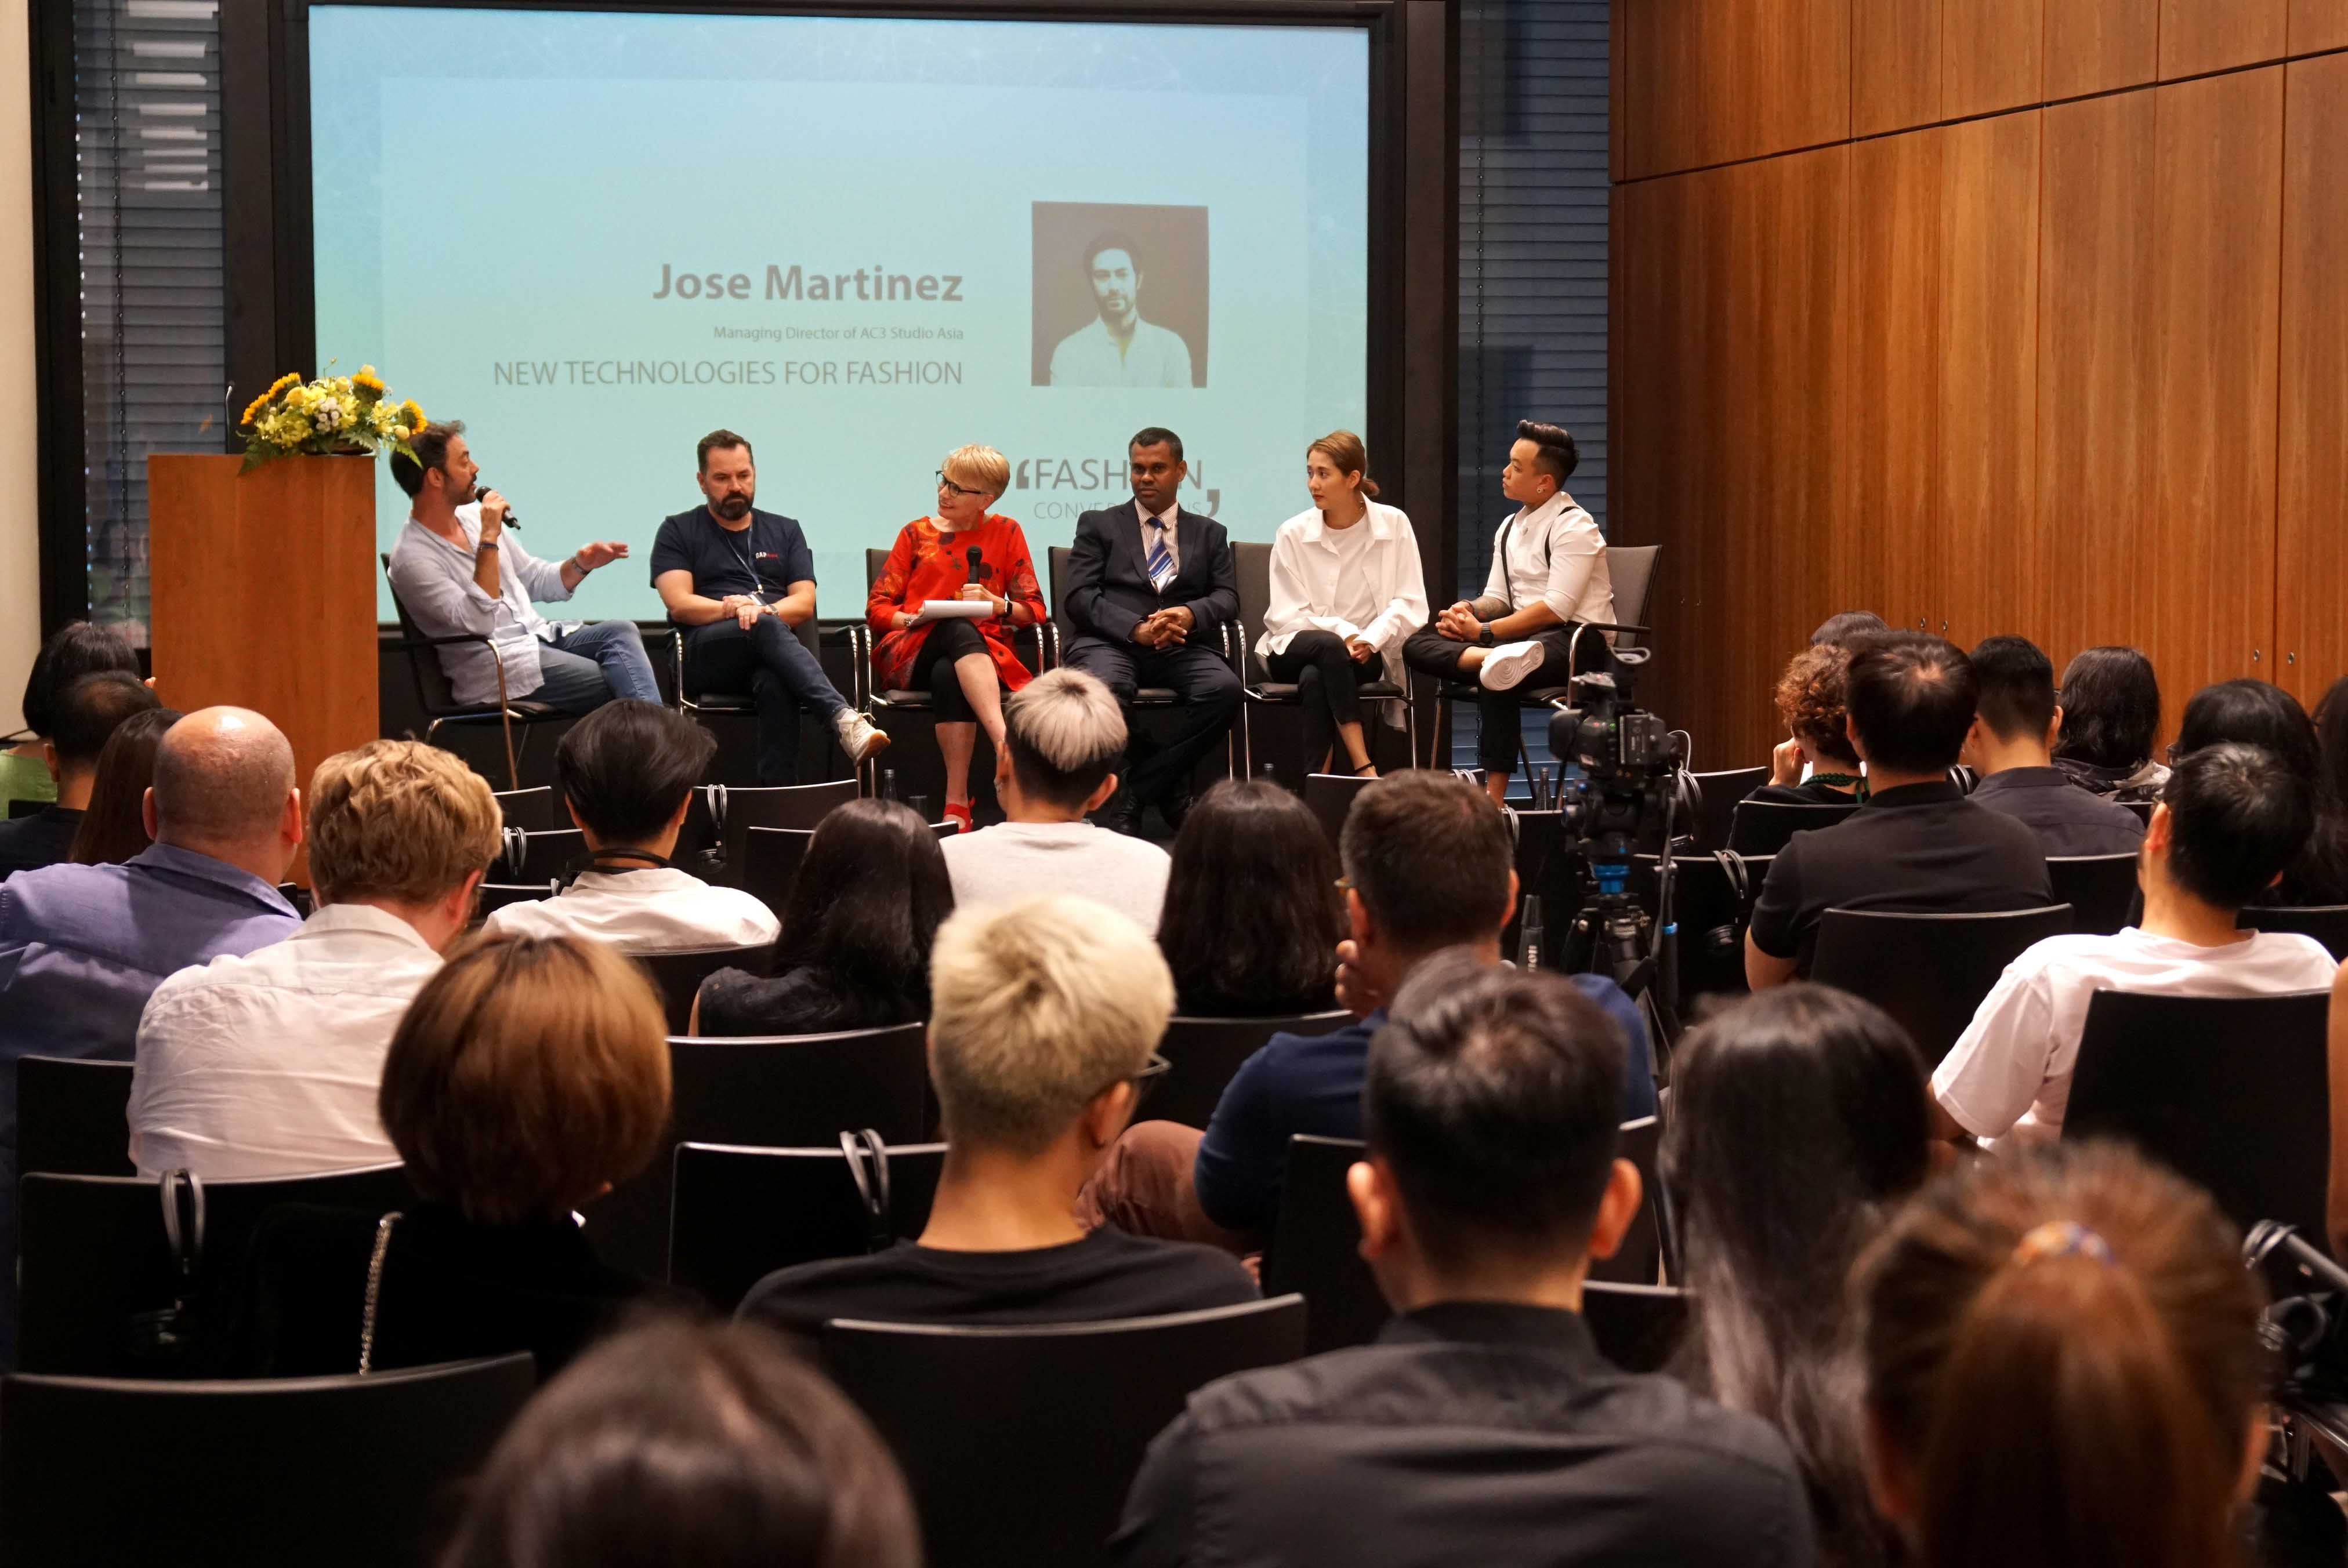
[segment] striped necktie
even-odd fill
[[[1154,591],[1162,595],[1176,575],[1176,565],[1166,538],[1167,528],[1162,519],[1152,518],[1149,522],[1154,533],[1145,565]]]

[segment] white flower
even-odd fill
[[[324,398],[320,401],[312,412],[312,421],[317,431],[327,432],[340,428],[345,422],[345,411],[340,403],[331,398]]]

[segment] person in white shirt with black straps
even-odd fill
[[[2061,1132],[2089,1004],[2097,989],[2202,997],[2271,995],[2328,989],[2338,968],[2324,947],[2302,934],[2236,929],[2238,911],[2275,882],[2309,836],[2315,817],[2311,787],[2281,759],[2261,748],[2227,743],[2199,749],[2175,764],[2138,852],[2143,924],[2114,934],[2052,937],[2033,946],[2010,965],[1931,1081],[1940,1136],[2053,1141]]]
[[[129,1116],[130,1157],[142,1176],[183,1167],[208,1180],[262,1178],[396,1163],[399,1158],[377,1118],[377,1090],[390,1040],[414,996],[441,967],[443,953],[467,928],[482,874],[499,848],[500,811],[486,782],[448,752],[417,742],[378,741],[325,759],[312,778],[305,834],[317,909],[289,938],[272,946],[180,970],[164,979],[148,1001],[137,1033]]]
[[[1428,612],[1422,565],[1409,518],[1397,508],[1376,502],[1377,486],[1366,477],[1366,448],[1358,435],[1338,430],[1312,444],[1307,452],[1307,485],[1315,505],[1282,524],[1272,550],[1268,610],[1255,650],[1273,681],[1297,685],[1308,770],[1332,771],[1342,742],[1347,772],[1375,777],[1357,695],[1360,686],[1384,679],[1407,688],[1402,651],[1405,641],[1426,625]],[[1388,718],[1399,724],[1400,710],[1388,704]]]
[[[489,917],[485,929],[498,935],[573,936],[602,941],[629,955],[770,945],[779,935],[779,923],[764,901],[742,890],[716,886],[670,863],[695,789],[716,752],[716,741],[703,727],[663,706],[623,699],[599,709],[569,730],[557,750],[557,786],[587,845],[587,864],[567,889],[549,899],[504,906]]]
[[[1408,666],[1445,681],[1474,681],[1481,690],[1478,750],[1491,799],[1503,803],[1520,746],[1517,687],[1539,671],[1542,685],[1565,686],[1572,676],[1612,669],[1611,636],[1588,629],[1613,623],[1614,605],[1604,539],[1592,518],[1562,487],[1578,466],[1578,448],[1570,432],[1558,425],[1522,421],[1501,478],[1502,492],[1519,507],[1498,530],[1489,578],[1480,598],[1453,604],[1404,645]]]

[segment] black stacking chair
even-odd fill
[[[851,1158],[862,1162],[870,1184],[876,1170],[866,1151],[835,1143],[828,1147],[766,1148],[688,1143],[675,1148],[668,1279],[723,1312],[732,1312],[757,1281],[777,1269],[821,1259],[854,1256],[918,1235],[927,1223],[945,1152],[943,1143],[903,1144],[885,1149],[886,1204],[869,1202],[851,1168]]]
[[[138,1376],[151,1370],[129,1352],[129,1324],[133,1316],[171,1307],[183,1289],[178,1265],[165,1230],[158,1182],[139,1178],[26,1173],[19,1187],[20,1232],[18,1365],[25,1371],[86,1376]],[[216,1303],[242,1275],[248,1244],[261,1215],[282,1204],[304,1204],[380,1213],[410,1205],[416,1199],[401,1165],[390,1165],[314,1175],[205,1183],[202,1251],[185,1292],[195,1305]]]
[[[2348,905],[2336,906],[2258,907],[2244,908],[2237,918],[2240,927],[2265,931],[2293,932],[2308,936],[2322,943],[2335,959],[2348,959]]]
[[[510,905],[540,901],[560,895],[563,885],[559,878],[551,877],[541,882],[519,884],[484,882],[478,887],[475,912],[476,923],[484,921],[496,911]]]
[[[1686,1018],[1700,996],[1745,994],[1748,989],[1744,968],[1744,938],[1755,902],[1772,866],[1774,857],[1716,854],[1681,854],[1673,857],[1673,917],[1678,927],[1679,1011]],[[1651,916],[1655,913],[1661,857],[1644,854],[1635,856],[1632,888]]]
[[[2137,856],[2132,853],[2088,856],[2047,856],[2046,861],[2054,900],[2073,907],[2075,930],[2084,934],[2112,935],[2128,925],[2137,892]]]
[[[720,850],[719,864],[710,868],[710,879],[736,886],[746,886],[743,868],[749,830],[756,827],[813,830],[826,815],[860,796],[859,782],[852,778],[816,784],[773,787],[738,788],[718,785],[705,786],[701,793],[714,842]]]
[[[136,1173],[127,1153],[127,1115],[133,1073],[131,1062],[29,1056],[18,1059],[15,1069],[19,1173],[127,1177]]]
[[[1299,1292],[1307,1302],[1306,1353],[1313,1354],[1370,1342],[1391,1313],[1365,1261],[1359,1255],[1360,1229],[1345,1184],[1346,1171],[1365,1155],[1361,1141],[1300,1134],[1291,1137],[1284,1167],[1283,1184],[1272,1235],[1263,1254],[1262,1277],[1267,1296]]]
[[[1347,774],[1306,774],[1301,797],[1320,823],[1334,847],[1340,843],[1343,825],[1355,797],[1375,779]]]
[[[1611,1362],[1627,1372],[1648,1373],[1663,1371],[1684,1336],[1694,1298],[1692,1293],[1677,1287],[1607,1282],[1592,1279],[1584,1283],[1581,1315],[1600,1352]]]
[[[673,684],[681,712],[698,718],[719,716],[756,719],[755,698],[747,692],[737,693],[691,691],[686,682],[684,647],[686,629],[672,627],[673,635],[670,639]],[[799,641],[811,656],[820,659],[821,643],[825,634],[819,628],[817,618],[810,618],[793,628]],[[853,638],[843,629],[828,634],[853,647]]]
[[[930,1568],[996,1568],[1011,1563],[1079,1568],[1109,1563],[1107,1543],[1148,1444],[1182,1409],[1189,1394],[1220,1377],[1294,1359],[1304,1351],[1304,1304],[1293,1296],[1155,1318],[1014,1327],[974,1327],[839,1321],[824,1325],[819,1346],[826,1368],[892,1448],[917,1505]]]
[[[1945,1057],[2008,965],[2033,943],[2073,930],[2074,912],[2066,904],[1993,913],[1924,913],[1828,909],[1822,916],[1809,979],[1851,992],[1877,1004],[1908,1030],[1931,1069]]]
[[[721,1038],[672,1037],[672,1118],[661,1153],[645,1171],[596,1200],[583,1210],[589,1234],[605,1262],[654,1279],[668,1272],[674,1147],[686,1142],[778,1148],[836,1146],[839,1132],[870,1128],[889,1145],[921,1143],[929,1129],[925,1025],[913,1025],[803,1036]]]
[[[739,886],[762,900],[780,920],[813,835],[813,829],[753,827],[746,829],[739,875]]]
[[[1622,1124],[1618,1157],[1631,1161],[1638,1168],[1643,1186],[1641,1211],[1612,1257],[1591,1260],[1590,1279],[1648,1286],[1678,1278],[1677,1248],[1665,1246],[1668,1231],[1666,1200],[1659,1172],[1660,1119],[1650,1116]]]
[[[503,825],[510,829],[541,831],[568,829],[573,827],[564,803],[551,785],[493,792],[500,809]]]
[[[2269,1219],[2293,1225],[2312,1245],[2324,1246],[2330,1139],[2326,1042],[2328,991],[2252,997],[2189,997],[2099,990],[2090,1001],[2063,1124],[2065,1140],[2111,1137],[2124,1139],[2209,1191],[2224,1212],[2243,1230]]]
[[[1047,566],[1053,617],[1049,626],[1050,664],[1056,668],[1065,662],[1065,648],[1081,634],[1068,613],[1063,590],[1070,548],[1056,545],[1047,548]],[[1132,706],[1136,711],[1175,707],[1178,696],[1171,689],[1145,687],[1138,689]],[[1219,651],[1244,682],[1246,676],[1237,650],[1238,626],[1226,622],[1220,630]],[[1226,773],[1236,777],[1240,764],[1239,723],[1227,733]]]
[[[763,977],[773,956],[773,943],[744,947],[701,948],[636,955],[635,959],[649,974],[663,999],[671,1035],[685,1034],[695,997],[702,982],[721,968],[739,968]]]
[[[500,726],[508,764],[509,791],[520,791],[518,758],[526,750],[531,727],[542,723],[566,722],[572,716],[545,702],[507,697],[503,667],[495,659],[493,640],[482,635],[462,634],[433,638],[425,637],[394,591],[391,595],[403,639],[395,650],[407,657],[418,707],[429,720],[423,739],[431,743],[443,725],[477,726],[494,723]],[[499,697],[494,704],[474,705],[459,702],[438,659],[441,647],[476,643],[490,651]],[[388,582],[389,557],[379,556]],[[515,728],[521,728],[520,744],[516,745]]]
[[[2141,821],[2148,825],[2156,803],[2148,801],[2127,801],[2119,803],[2136,814]]]
[[[566,886],[572,878],[574,866],[588,852],[583,833],[579,829],[530,830],[509,826],[502,830],[500,856],[490,865],[485,880],[506,886],[555,880]]]
[[[1239,651],[1245,692],[1241,715],[1241,749],[1245,774],[1255,775],[1251,716],[1256,706],[1298,706],[1300,691],[1294,683],[1273,682],[1254,650],[1264,630],[1269,607],[1272,544],[1233,543],[1241,606]],[[1417,754],[1416,708],[1409,684],[1381,679],[1357,687],[1360,702],[1375,706],[1401,705],[1404,712],[1408,756],[1415,764]],[[1321,757],[1303,757],[1302,770],[1308,773],[1321,764]],[[1376,754],[1374,731],[1365,729],[1373,757]],[[1345,761],[1341,746],[1331,765],[1340,765]]]
[[[1745,800],[1735,807],[1725,847],[1749,857],[1774,856],[1787,845],[1795,833],[1832,826],[1851,815],[1859,807],[1856,804],[1812,804]]]
[[[531,1356],[512,1355],[356,1377],[220,1381],[155,1381],[14,1374],[0,1379],[0,1512],[7,1521],[0,1563],[42,1568],[63,1564],[163,1563],[245,1568],[257,1564],[330,1562],[353,1568],[407,1568],[425,1561],[462,1504],[457,1488],[476,1471],[537,1386]]]
[[[1170,1070],[1156,1085],[1147,1107],[1149,1119],[1169,1121],[1204,1129],[1222,1091],[1243,1062],[1278,1032],[1321,1036],[1351,1023],[1352,1016],[1341,1009],[1305,1015],[1243,1019],[1172,1018],[1159,1050],[1171,1064]]]
[[[1770,770],[1766,765],[1694,774],[1688,775],[1700,791],[1701,809],[1694,822],[1680,824],[1680,831],[1687,833],[1693,841],[1688,847],[1708,851],[1728,846],[1731,819],[1738,804],[1756,789],[1769,782]]]
[[[304,920],[315,911],[315,901],[310,890],[297,883],[289,881],[277,884],[277,891]]]

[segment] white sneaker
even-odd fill
[[[890,745],[891,737],[870,723],[864,714],[851,708],[844,708],[834,719],[834,728],[839,743],[852,764],[860,765],[878,755]]]
[[[1495,692],[1513,689],[1542,665],[1546,648],[1540,641],[1526,641],[1499,645],[1488,653],[1478,671],[1479,684]]]

